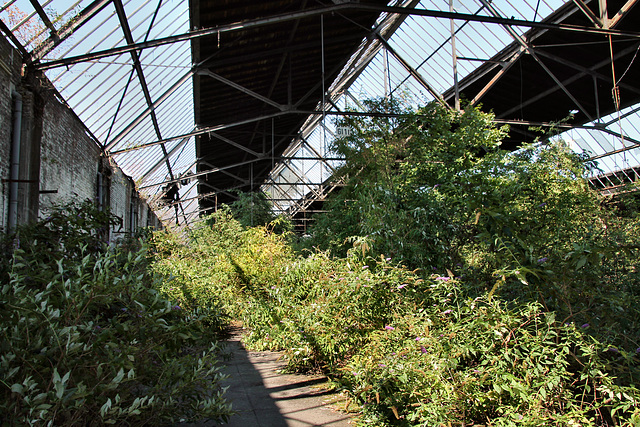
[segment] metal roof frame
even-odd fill
[[[562,93],[580,113],[578,122],[560,127],[576,134],[581,147],[592,150],[591,159],[605,162],[627,180],[635,179],[633,166],[618,166],[640,156],[640,135],[635,124],[640,109],[630,102],[640,96],[640,89],[629,75],[639,75],[634,61],[640,47],[640,32],[624,23],[635,19],[638,0],[601,0],[595,3],[581,0],[543,0],[536,5],[533,20],[513,5],[514,0],[501,2],[478,0],[469,6],[422,1],[360,2],[290,2],[264,1],[264,15],[247,10],[245,16],[231,9],[242,2],[222,0],[217,6],[228,8],[234,19],[205,28],[194,28],[194,18],[210,0],[191,0],[191,18],[183,3],[168,5],[161,0],[134,4],[125,0],[79,0],[71,7],[60,0],[9,0],[0,9],[0,29],[19,51],[29,72],[45,72],[88,127],[89,134],[136,180],[139,189],[151,202],[160,200],[165,187],[188,179],[191,185],[180,188],[178,202],[182,220],[188,222],[201,211],[194,203],[220,194],[231,197],[230,189],[264,190],[277,200],[279,210],[293,214],[302,212],[333,189],[331,175],[340,161],[328,151],[328,138],[332,138],[333,126],[326,118],[367,111],[345,112],[339,106],[343,101],[358,105],[357,85],[379,96],[396,96],[403,86],[425,91],[426,96],[455,108],[455,91],[467,91],[472,104],[495,105],[495,92],[512,81],[515,70],[532,58],[553,83],[521,102],[499,112],[496,122],[512,124],[514,139],[532,137],[526,126],[547,124],[553,118],[514,117],[518,111],[536,106],[541,100]],[[353,16],[368,13],[378,17],[374,25],[365,26],[361,43],[349,56],[334,61],[306,91],[292,98],[292,55],[300,55],[323,42],[322,56],[330,43],[349,43],[351,38],[322,25],[318,38],[294,44],[304,25],[337,16],[355,23]],[[193,94],[198,102],[200,88],[190,86],[204,77],[264,105],[259,114],[211,123],[197,123],[185,114]],[[238,57],[225,57],[216,52],[197,61],[189,58],[190,43],[223,39],[223,45],[237,34],[266,34],[276,28],[284,34],[284,45],[246,52]],[[555,53],[541,42],[558,33],[583,37],[610,37],[612,55],[588,64]],[[259,90],[239,74],[221,74],[218,69],[233,69],[242,61],[264,61],[276,58],[273,79]],[[238,157],[221,162],[198,156],[197,143],[205,138],[216,143],[220,150],[238,150]],[[623,92],[623,103],[614,111],[602,108],[602,85],[613,85]],[[1,13],[17,5],[33,9],[10,29]],[[575,87],[586,78],[592,79],[595,107]],[[21,40],[18,29],[37,21],[40,29],[27,40]],[[105,94],[99,108],[91,107],[91,86],[98,85]],[[615,83],[605,66],[618,62],[627,71]],[[413,38],[416,46],[426,43],[434,48],[409,50],[400,37]],[[282,98],[278,89],[282,78],[288,78],[289,96]],[[488,48],[496,39],[505,40],[505,49],[492,53]],[[511,45],[492,28],[499,25],[512,39]],[[90,26],[99,24],[107,29],[97,38]],[[380,67],[385,74],[382,83],[371,77]],[[283,131],[273,132],[279,121],[292,123]],[[65,9],[61,15],[50,15],[48,8]],[[217,174],[232,181],[208,182]],[[424,31],[428,25],[439,22],[438,31]],[[451,70],[462,65],[461,79]],[[461,55],[457,50],[472,49],[472,55]],[[295,194],[287,196],[279,189],[287,187]],[[252,132],[250,140],[241,134],[245,128]],[[469,34],[478,34],[478,40],[469,42]],[[190,21],[190,27],[176,27]],[[474,70],[468,64],[480,62]],[[614,139],[607,143],[601,135]]]

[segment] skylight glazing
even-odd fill
[[[196,179],[188,177],[196,172],[195,137],[186,135],[195,131],[193,97],[191,47],[189,40],[105,57],[88,58],[76,63],[47,69],[45,74],[102,146],[111,154],[126,174],[132,176],[141,191],[156,207],[163,218],[175,220],[175,207],[157,204],[168,181],[179,185],[182,202],[178,210],[182,218],[196,219],[199,211]],[[326,105],[318,104],[318,111],[336,112],[335,106],[356,106],[361,99],[392,96],[410,103],[424,103],[440,97],[454,86],[453,64],[456,63],[458,82],[526,32],[530,28],[457,20],[453,22],[455,54],[452,45],[452,25],[449,19],[420,16],[401,16],[383,13],[378,20],[378,28],[361,46],[336,80],[327,88]],[[62,33],[73,26],[73,34],[56,47],[47,49],[40,59],[43,63],[127,46],[128,42],[138,43],[189,32],[188,0],[122,0],[123,15],[119,13],[119,0],[89,1],[51,0],[39,2],[46,15],[42,16],[28,0],[5,0],[0,9],[0,16],[27,51],[38,54],[46,43],[52,27]],[[292,213],[305,204],[303,199],[321,196],[327,189],[333,169],[341,163],[336,160],[321,160],[334,156],[328,150],[335,131],[332,115],[310,117],[284,154],[285,160],[277,164],[262,188],[276,203],[276,209]],[[632,107],[560,135],[578,151],[587,151],[601,169],[594,171],[594,179],[608,180],[612,183],[631,179],[640,164],[640,139],[638,110]],[[501,0],[490,2],[484,0],[426,1],[396,0],[389,5],[447,12],[451,9],[463,14],[541,21],[570,0]]]

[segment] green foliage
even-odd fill
[[[93,204],[86,202],[55,208],[47,219],[37,224],[18,229],[17,237],[4,243],[7,248],[14,244],[14,250],[6,252],[2,261],[0,301],[0,391],[0,419],[3,425],[135,425],[168,423],[205,417],[224,419],[231,413],[217,384],[221,377],[217,363],[218,345],[209,327],[213,318],[206,308],[188,311],[164,297],[157,289],[161,286],[161,277],[148,273],[147,251],[137,243],[128,246],[138,250],[126,250],[120,245],[108,246],[102,242],[101,232],[115,219],[107,213],[99,211]]]
[[[290,236],[293,231],[293,224],[289,217],[281,214],[276,216],[273,211],[273,207],[266,194],[262,192],[238,192],[238,199],[228,206],[234,217],[243,227],[250,227],[265,226],[275,233]]]
[[[638,304],[637,256],[640,227],[631,211],[636,198],[629,196],[617,206],[626,206],[624,215],[617,215],[606,207],[597,193],[590,191],[584,179],[588,171],[596,167],[574,153],[561,141],[525,146],[513,153],[498,150],[506,129],[495,129],[490,115],[470,107],[461,113],[445,109],[437,104],[431,104],[401,118],[368,117],[348,118],[349,124],[355,131],[350,137],[336,140],[334,150],[346,156],[346,164],[342,172],[349,177],[348,185],[328,204],[330,212],[316,220],[311,243],[343,257],[355,239],[365,239],[371,254],[385,253],[413,268],[446,270],[472,277],[479,295],[492,289],[513,300],[536,301],[567,320],[598,325],[597,331],[630,348],[637,348],[640,331]],[[397,107],[384,100],[368,102],[371,112],[398,111]]]
[[[238,199],[229,205],[235,217],[244,227],[249,227],[269,224],[274,218],[271,204],[263,192],[237,192]]]
[[[640,393],[631,380],[640,376],[639,355],[590,336],[593,327],[565,321],[535,302],[514,304],[489,291],[478,297],[474,281],[435,274],[423,276],[398,265],[389,257],[370,258],[366,239],[356,239],[346,258],[330,258],[326,252],[317,252],[303,258],[292,253],[284,239],[263,228],[245,229],[228,214],[218,212],[208,225],[195,233],[189,246],[185,245],[157,265],[167,273],[182,271],[173,285],[192,287],[192,277],[184,275],[193,268],[202,295],[216,295],[228,312],[250,330],[245,342],[253,348],[285,351],[291,370],[321,370],[330,375],[362,410],[361,422],[383,425],[438,425],[446,423],[504,425],[611,425],[638,418]]]
[[[247,228],[240,223],[229,208],[225,207],[206,219],[206,226],[192,232],[188,242],[178,242],[174,236],[163,231],[154,234],[153,247],[157,254],[152,268],[166,277],[172,278],[162,285],[163,291],[184,306],[186,310],[194,310],[200,307],[215,308],[221,314],[222,307],[225,314],[237,317],[242,309],[238,302],[240,293],[255,280],[269,281],[274,280],[280,272],[278,268],[284,264],[281,259],[289,260],[292,252],[286,244],[286,236],[273,231],[272,227],[261,227]],[[266,264],[272,267],[266,269]]]
[[[381,421],[386,425],[442,425],[448,423],[502,425],[609,425],[638,416],[638,389],[611,376],[611,364],[616,362],[638,371],[638,362],[633,354],[620,352],[591,338],[573,324],[563,324],[536,303],[523,304],[509,309],[504,302],[486,297],[464,298],[464,283],[453,279],[436,278],[432,280],[432,303],[396,319],[392,326],[371,336],[371,340],[350,360],[342,380],[362,405],[365,419]]]
[[[162,243],[154,269],[176,276],[175,296],[190,308],[216,301],[222,310],[249,327],[247,343],[254,348],[284,350],[292,370],[320,369],[332,377],[360,409],[362,423],[370,425],[523,425],[532,426],[639,425],[640,329],[640,283],[638,275],[639,226],[632,196],[615,205],[590,190],[583,179],[591,166],[560,141],[528,146],[512,154],[498,149],[505,130],[493,127],[492,116],[471,108],[460,114],[429,104],[415,115],[405,114],[390,120],[378,117],[348,118],[354,135],[336,142],[335,150],[348,158],[343,172],[349,183],[329,204],[331,213],[318,219],[310,244],[319,247],[302,257],[293,252],[286,239],[266,227],[246,228],[225,210],[208,219],[207,226],[193,233],[188,244]],[[401,111],[392,102],[369,102],[372,112]]]

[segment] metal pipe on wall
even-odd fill
[[[11,159],[10,178],[8,225],[9,232],[14,231],[17,225],[18,213],[18,187],[19,173],[20,153],[21,137],[22,115],[22,96],[16,91],[12,91],[12,95],[14,100],[13,123],[12,134]]]

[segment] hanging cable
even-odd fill
[[[619,114],[620,106],[620,96],[619,87],[616,78],[614,60],[613,50],[612,43],[612,38],[609,34],[609,42],[610,52],[612,71],[613,85],[612,94],[614,102],[616,109]]]
[[[634,55],[634,56],[629,64],[627,68],[620,78],[618,80],[615,85],[619,85],[622,80],[625,76],[631,67],[635,60],[639,51],[640,51],[640,43]]]
[[[612,95],[618,119],[619,129],[620,127],[620,138],[623,149],[625,147],[624,142],[624,135],[622,127],[620,109],[621,103],[619,86],[618,85],[619,81],[616,80],[614,58],[612,40],[612,36],[610,35],[608,36],[609,42],[610,53],[612,72],[612,78],[613,82]],[[623,160],[626,164],[627,161],[626,156],[626,150],[623,154]]]

